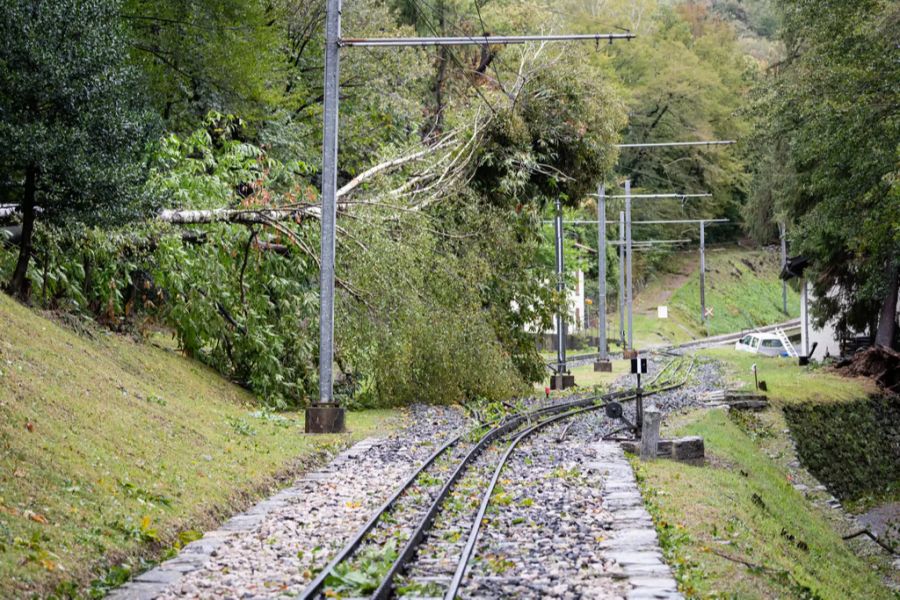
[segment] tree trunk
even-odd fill
[[[15,269],[7,288],[9,293],[24,301],[28,300],[30,288],[30,283],[27,277],[27,272],[32,252],[32,242],[35,219],[35,202],[37,171],[36,167],[32,165],[26,169],[25,186],[23,202],[21,207],[23,214],[22,232],[19,242],[19,254]]]
[[[431,130],[426,132],[426,137],[437,138],[442,134],[444,125],[444,88],[447,76],[447,68],[450,57],[449,48],[445,46],[440,46],[438,52],[438,62],[434,88],[435,102],[435,109],[434,118],[431,124]],[[446,17],[444,4],[442,0],[437,6],[438,16],[438,29],[441,35],[445,35],[446,23]]]
[[[888,290],[882,304],[875,341],[875,345],[891,348],[895,336],[898,295],[900,291],[900,265],[896,259],[892,259],[888,269],[890,269]]]

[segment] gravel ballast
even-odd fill
[[[617,445],[600,440],[623,425],[606,417],[602,409],[554,424],[525,439],[515,450],[500,477],[459,594],[465,598],[678,598],[670,572],[662,561],[652,524],[643,508],[630,468]],[[269,598],[297,596],[328,561],[430,454],[447,440],[472,426],[459,409],[418,406],[412,407],[405,428],[387,438],[362,441],[319,472],[305,476],[290,487],[185,547],[178,556],[113,593],[111,598]],[[414,561],[396,584],[406,597],[441,597],[449,582],[497,460],[510,441],[508,436],[482,453],[455,486]],[[435,496],[454,461],[438,461],[428,470],[428,483],[415,486],[399,500],[389,522],[378,525],[366,546],[375,548],[389,540],[404,540]],[[647,398],[645,406],[654,405],[664,414],[699,405],[703,394],[723,385],[717,365],[696,362],[689,386]],[[669,359],[662,357],[651,361],[651,375]],[[634,402],[625,402],[625,417],[634,420]],[[473,440],[464,439],[452,454],[458,457]],[[622,390],[634,381],[623,376],[615,387]]]

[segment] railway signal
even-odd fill
[[[648,359],[635,356],[631,361],[631,373],[636,376],[636,412],[635,437],[639,437],[643,424],[643,397],[641,383],[641,374],[648,374]]]

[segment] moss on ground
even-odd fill
[[[385,431],[398,413],[387,410],[348,414],[349,435],[312,437],[303,434],[303,414],[259,411],[252,396],[194,360],[185,359],[175,352],[102,331],[78,335],[0,294],[0,481],[0,597],[44,596],[56,589],[71,592],[121,562],[137,568],[142,560],[159,557],[181,538],[186,541],[273,488],[355,440]]]

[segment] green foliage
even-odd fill
[[[35,203],[41,208],[40,219],[73,219],[97,222],[134,218],[144,204],[137,193],[145,172],[141,160],[149,140],[153,117],[143,110],[136,73],[125,65],[125,39],[117,20],[120,4],[117,0],[63,0],[39,3],[11,0],[0,4],[0,17],[9,28],[0,42],[0,191],[0,202]]]
[[[286,66],[280,54],[281,28],[272,25],[284,19],[288,10],[288,3],[271,3],[254,0],[205,0],[186,3],[174,0],[124,0],[120,17],[127,29],[131,61],[145,74],[151,99],[160,114],[176,129],[192,128],[212,109],[239,111],[249,116],[261,115],[262,108],[278,104],[283,84],[279,84]]]
[[[376,590],[386,573],[398,556],[396,540],[391,540],[379,546],[370,546],[359,552],[358,556],[354,557],[353,564],[341,563],[332,572],[325,581],[326,593],[341,593],[352,596],[365,595],[370,594]]]
[[[836,318],[839,326],[862,331],[873,327],[883,301],[898,292],[890,287],[891,276],[900,268],[894,261],[900,250],[900,195],[897,184],[897,141],[899,137],[900,75],[893,42],[898,36],[898,4],[873,0],[852,3],[824,0],[779,3],[784,15],[783,39],[787,47],[787,58],[760,89],[756,103],[756,113],[761,125],[757,143],[760,159],[756,175],[760,191],[753,199],[746,216],[753,219],[752,230],[760,237],[773,234],[767,220],[787,219],[792,252],[812,259],[811,275],[817,300],[812,311],[820,322]],[[838,287],[842,293],[827,296]]]

